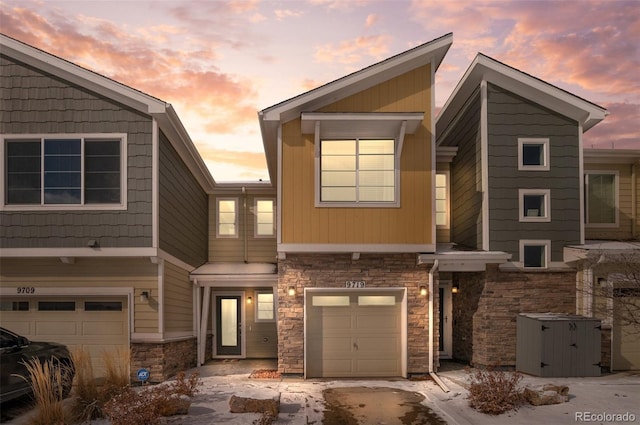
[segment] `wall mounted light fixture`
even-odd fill
[[[296,290],[294,286],[290,286],[288,289],[288,295],[291,296],[295,296],[296,294]]]
[[[458,283],[454,283],[452,286],[452,293],[455,294],[459,293],[460,291],[459,285]]]
[[[252,304],[252,297],[250,296],[248,297],[247,298],[247,304]]]
[[[426,286],[421,286],[420,289],[420,295],[422,296],[426,296],[428,292]]]
[[[149,301],[149,291],[142,291],[140,297],[140,301],[145,303]]]

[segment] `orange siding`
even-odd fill
[[[401,159],[400,194],[400,208],[318,208],[314,206],[315,193],[314,144],[313,135],[302,135],[300,118],[283,125],[282,174],[282,243],[313,243],[428,244],[433,243],[432,227],[431,136],[431,107],[430,69],[427,65],[325,107],[320,112],[424,112],[425,119],[414,135],[406,135]]]

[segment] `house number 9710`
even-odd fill
[[[347,281],[346,282],[346,288],[365,288],[366,286],[366,281],[358,280],[349,280]]]

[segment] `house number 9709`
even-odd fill
[[[346,282],[346,288],[365,288],[366,286],[366,281],[358,280],[349,280],[347,281]]]
[[[17,287],[17,294],[34,294],[35,292],[35,288],[33,287]]]

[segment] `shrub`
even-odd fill
[[[492,415],[498,415],[511,410],[517,410],[525,401],[522,388],[519,385],[523,375],[517,372],[510,372],[500,371],[490,368],[488,369],[479,369],[471,374],[468,400],[471,407],[484,413]]]
[[[72,351],[71,355],[76,369],[75,382],[76,405],[74,407],[75,413],[79,420],[86,421],[102,417],[100,394],[94,377],[90,353],[81,347]]]
[[[42,425],[63,424],[68,422],[63,408],[62,401],[66,392],[66,388],[70,387],[70,382],[65,382],[71,376],[65,368],[71,367],[54,358],[42,362],[35,357],[24,363],[28,373],[37,409],[35,415],[29,419],[29,423],[33,425]]]
[[[102,389],[101,399],[105,401],[109,400],[113,395],[120,393],[122,389],[130,385],[130,377],[129,373],[130,369],[130,351],[126,350],[118,349],[114,351],[103,351],[103,359],[106,371]]]

